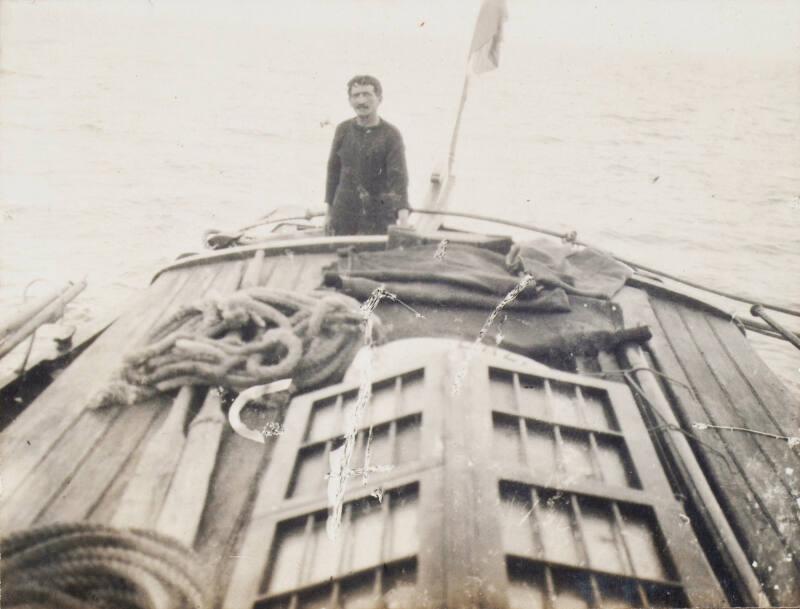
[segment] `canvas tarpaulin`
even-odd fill
[[[337,261],[325,271],[325,285],[338,288],[358,299],[366,299],[379,285],[404,301],[453,306],[495,307],[501,299],[517,286],[525,273],[530,273],[535,279],[506,309],[546,312],[566,312],[571,310],[567,294],[606,299],[611,298],[624,284],[631,271],[608,255],[594,249],[537,241],[521,245],[513,259],[483,248],[460,244],[449,244],[446,248],[434,243],[380,252],[357,252],[351,249],[340,252]]]

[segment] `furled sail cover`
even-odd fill
[[[506,308],[519,310],[547,312],[569,312],[570,306],[567,294],[604,299],[610,299],[624,284],[632,271],[608,255],[595,249],[556,244],[541,240],[521,245],[507,256],[482,248],[463,244],[428,244],[377,252],[340,251],[338,261],[325,271],[325,285],[338,288],[358,299],[367,298],[379,285],[405,301],[453,306],[492,307],[518,285],[524,273],[530,273],[535,280],[518,295]]]

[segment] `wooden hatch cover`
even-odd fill
[[[359,368],[368,359],[362,354],[343,383],[295,398],[290,407],[271,463],[264,474],[224,606],[229,608],[300,609],[315,607],[490,607],[509,608],[619,606],[635,607],[721,605],[728,604],[679,503],[674,498],[629,389],[625,385],[558,371],[502,350],[448,339],[407,339],[373,349],[369,355],[371,375],[364,377]],[[340,454],[363,382],[370,384],[372,397],[351,433],[355,447],[341,496],[341,524],[329,535],[331,455]]]

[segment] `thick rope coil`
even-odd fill
[[[169,538],[151,531],[121,530],[92,523],[70,523],[34,528],[0,539],[3,561],[0,571],[3,583],[3,600],[6,607],[76,608],[97,609],[205,609],[209,606],[200,563],[191,551]]]
[[[211,298],[179,308],[151,332],[145,345],[124,358],[124,367],[115,380],[93,399],[91,406],[98,407],[115,403],[132,404],[157,392],[165,392],[187,385],[219,386],[238,391],[255,386],[290,377],[296,390],[303,390],[340,379],[363,340],[363,320],[358,302],[339,293],[321,290],[301,294],[285,290],[251,286],[223,297]]]

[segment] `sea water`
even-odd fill
[[[184,252],[202,250],[201,235],[206,228],[236,229],[276,208],[322,209],[326,160],[335,124],[351,115],[344,83],[356,72],[380,76],[385,90],[382,115],[401,129],[407,146],[412,204],[421,204],[432,169],[444,165],[463,84],[466,55],[478,6],[476,1],[319,0],[302,2],[50,1],[5,0],[0,6],[0,317],[13,311],[22,301],[68,280],[88,279],[89,287],[68,309],[64,324],[78,325],[118,314],[147,284],[154,270]],[[800,4],[794,0],[549,2],[510,0],[499,69],[470,80],[455,158],[456,184],[450,207],[530,223],[561,232],[576,230],[579,238],[620,255],[709,286],[800,309]],[[800,395],[800,353],[780,341],[758,337],[753,342],[772,368]],[[747,305],[722,304],[733,315],[746,313]],[[800,329],[800,319],[779,316],[789,326]]]

